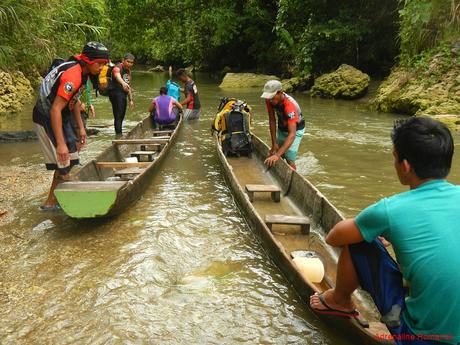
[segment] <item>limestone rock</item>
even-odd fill
[[[263,88],[266,82],[270,80],[279,80],[279,78],[275,76],[271,75],[258,74],[252,73],[227,73],[219,87],[232,89],[237,88],[251,88],[256,87]]]
[[[431,115],[460,114],[460,71],[454,55],[450,56],[445,54],[435,54],[424,71],[413,71],[407,68],[395,68],[387,79],[380,85],[374,102],[378,111],[391,112],[413,115]]]
[[[310,89],[312,85],[312,78],[309,74],[305,76],[300,76],[282,80],[283,90],[288,93],[298,91],[302,91]]]
[[[366,94],[369,85],[370,79],[368,75],[349,65],[342,64],[337,70],[331,73],[325,74],[317,78],[312,88],[312,95],[328,98],[356,99]]]
[[[29,80],[20,72],[8,72],[0,70],[0,113],[12,113],[19,112],[23,107],[24,103],[32,97],[33,93],[33,89]]]
[[[150,72],[164,72],[165,70],[165,68],[163,66],[159,65],[156,66],[149,69]]]

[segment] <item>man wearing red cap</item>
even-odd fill
[[[53,210],[60,209],[53,192],[60,182],[70,179],[68,175],[72,167],[80,162],[76,145],[77,141],[69,118],[73,115],[79,128],[79,136],[78,140],[82,145],[86,144],[86,132],[81,119],[79,99],[85,87],[88,76],[99,74],[104,64],[108,62],[109,56],[107,48],[99,42],[88,42],[83,49],[82,54],[72,57],[51,70],[44,79],[40,87],[39,96],[33,111],[33,120],[36,125],[36,129],[40,145],[44,155],[47,170],[55,170],[48,198],[40,208],[44,210]]]

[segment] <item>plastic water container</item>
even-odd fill
[[[294,263],[304,277],[308,280],[314,283],[320,283],[323,279],[325,274],[325,270],[323,262],[317,257],[296,257],[292,259]]]

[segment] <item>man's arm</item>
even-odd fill
[[[187,97],[182,101],[179,103],[182,105],[186,105],[192,101],[192,96],[191,98],[190,92]]]
[[[182,104],[177,101],[174,101],[174,105],[178,107],[182,112],[183,108]]]
[[[150,113],[154,110],[156,106],[155,101],[152,101],[148,109],[149,114]]]
[[[120,71],[118,67],[114,67],[113,72],[114,75],[116,80],[122,87],[125,92],[129,92],[128,93],[130,97],[130,87],[123,79],[121,75]]]
[[[51,123],[57,146],[56,149],[57,157],[60,162],[66,162],[69,158],[69,152],[65,140],[62,128],[62,110],[67,106],[68,102],[62,97],[58,95],[53,102],[50,111],[51,119]]]
[[[275,154],[278,149],[278,147],[276,137],[276,119],[274,111],[270,104],[268,100],[266,100],[266,105],[269,118],[269,124],[271,139],[272,144],[272,148],[270,152],[270,154]]]
[[[364,241],[364,239],[361,233],[356,224],[354,219],[346,219],[336,224],[333,228],[327,235],[325,239],[328,244],[334,247],[342,247],[346,245],[357,243]]]

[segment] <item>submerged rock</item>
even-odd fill
[[[0,71],[0,113],[12,113],[19,112],[23,107],[24,103],[32,97],[33,93],[33,89],[29,80],[19,71],[12,72]]]
[[[337,70],[331,73],[325,74],[316,79],[312,89],[312,95],[327,98],[332,98],[355,99],[360,97],[366,94],[369,85],[370,79],[368,75],[349,65],[342,64]]]
[[[275,76],[271,75],[258,74],[252,73],[227,73],[219,87],[224,88],[250,88],[257,87],[262,88],[268,80],[272,80],[274,79],[279,80],[279,78]]]

